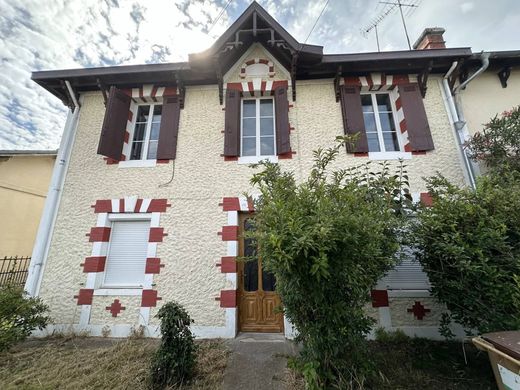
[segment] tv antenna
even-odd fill
[[[415,0],[406,3],[401,0],[397,0],[393,1],[379,1],[379,4],[383,4],[388,7],[380,14],[371,21],[368,25],[361,29],[361,33],[366,39],[369,33],[374,30],[376,37],[378,52],[380,52],[380,45],[378,31],[378,27],[383,20],[396,9],[399,8],[401,18],[405,32],[409,49],[411,50],[411,46],[407,29],[406,23],[404,17],[403,11],[403,7],[408,7],[406,14],[406,16],[410,16],[414,11],[420,4],[422,0]]]
[[[361,34],[366,38],[367,38],[369,33],[373,30],[375,31],[376,40],[378,52],[380,52],[380,45],[378,33],[378,25],[394,10],[397,5],[395,5],[390,7],[385,11],[378,16],[373,19],[370,24],[361,29]]]
[[[410,50],[412,50],[411,46],[408,32],[405,19],[403,13],[403,7],[409,7],[410,10],[413,10],[414,8],[418,8],[418,6],[417,2],[411,3],[405,3],[401,0],[397,0],[395,1],[381,1],[378,3],[384,4],[391,5],[391,9],[394,10],[395,8],[399,8],[399,10],[405,33],[409,49]],[[410,13],[408,15],[412,13],[410,11]]]

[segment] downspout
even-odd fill
[[[74,112],[69,110],[64,130],[55,162],[47,196],[45,202],[36,237],[32,253],[31,262],[28,271],[28,276],[25,285],[25,290],[30,296],[38,296],[43,273],[43,268],[46,261],[58,208],[60,200],[64,181],[69,162],[80,110],[80,106],[76,98],[69,81],[64,81],[75,107]]]
[[[463,158],[464,168],[468,178],[469,183],[472,188],[476,187],[475,177],[479,172],[478,166],[470,159],[464,145],[470,139],[468,128],[464,116],[462,106],[460,99],[460,90],[462,90],[474,79],[486,70],[489,65],[489,53],[480,53],[480,59],[482,63],[481,67],[469,78],[466,81],[455,88],[452,95],[451,90],[449,86],[448,79],[451,74],[454,70],[457,64],[456,60],[444,77],[442,81],[446,102],[450,112],[452,120],[452,124],[455,130],[458,147]]]

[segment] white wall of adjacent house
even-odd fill
[[[77,304],[76,294],[89,281],[81,265],[93,252],[93,245],[85,235],[100,221],[91,206],[98,200],[131,197],[142,199],[167,199],[171,206],[160,217],[160,225],[168,236],[154,247],[154,257],[160,258],[164,266],[149,282],[161,298],[157,305],[146,310],[148,335],[157,335],[157,311],[164,302],[174,300],[182,304],[194,319],[194,331],[201,337],[234,337],[237,330],[236,309],[223,308],[218,300],[221,290],[236,289],[236,278],[221,272],[217,264],[232,245],[217,234],[228,224],[228,216],[219,205],[225,197],[238,197],[253,190],[249,182],[254,169],[234,161],[225,161],[221,155],[224,147],[224,112],[219,102],[218,85],[186,86],[185,106],[181,113],[175,167],[171,162],[150,167],[121,168],[116,164],[108,166],[102,156],[96,154],[105,109],[101,92],[84,93],[80,117],[39,294],[49,306],[57,329],[82,329],[100,336],[105,328],[114,336],[127,336],[132,328],[139,325],[143,313],[140,295],[125,295],[125,290],[108,294],[101,290],[97,291],[88,310]],[[297,81],[297,101],[290,101],[291,147],[295,153],[292,158],[279,160],[282,169],[293,171],[297,180],[304,180],[313,164],[313,150],[334,145],[336,137],[344,133],[340,103],[336,103],[333,79]],[[437,78],[431,75],[424,103],[435,147],[424,155],[415,155],[406,162],[412,193],[426,192],[424,177],[439,171],[453,182],[463,184],[464,177],[453,132],[448,118]],[[436,337],[438,321],[444,308],[429,297],[426,284],[406,287],[392,274],[388,307],[366,309],[382,326],[392,329],[400,327],[410,334]],[[343,153],[334,164],[334,168],[347,168],[367,162],[369,158]],[[420,320],[409,310],[417,300],[430,311]],[[109,309],[116,299],[125,307],[114,317]],[[227,76],[229,82],[240,82],[238,71]],[[278,70],[275,63],[275,78],[286,73]],[[252,52],[252,58],[269,54]],[[394,160],[390,164],[398,167],[398,161]]]
[[[507,82],[507,87],[503,88],[497,75],[496,70],[489,70],[479,76],[468,85],[465,90],[460,91],[461,101],[470,136],[482,130],[485,124],[496,115],[501,115],[504,111],[508,111],[520,105],[520,73],[512,71]]]

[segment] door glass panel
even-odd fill
[[[244,238],[244,255],[249,261],[245,262],[244,267],[244,291],[258,291],[258,259],[256,258],[257,252],[256,242],[251,238]],[[251,231],[253,227],[249,220],[244,220],[244,232]]]
[[[276,283],[275,277],[272,273],[265,270],[262,270],[262,281],[263,291],[275,291]]]

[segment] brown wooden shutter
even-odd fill
[[[175,159],[179,127],[180,111],[180,102],[179,97],[176,96],[172,97],[165,97],[163,103],[159,137],[157,153],[157,159],[164,160]]]
[[[117,161],[121,159],[123,145],[124,141],[130,106],[131,98],[113,85],[110,90],[108,99],[97,153],[113,159]]]
[[[226,94],[225,121],[224,148],[224,156],[240,156],[240,106],[241,102],[240,91],[227,89]]]
[[[408,134],[410,145],[412,151],[426,151],[434,149],[433,141],[424,106],[423,101],[418,84],[404,84],[399,86],[399,92]]]
[[[344,130],[345,135],[353,135],[359,133],[357,141],[354,147],[347,143],[347,152],[352,153],[368,153],[368,146],[361,102],[360,87],[356,86],[349,86],[343,85],[340,89],[341,105],[342,109]]]
[[[288,113],[289,109],[288,105],[287,88],[286,86],[281,86],[275,89],[274,94],[276,122],[276,135],[277,155],[291,153],[290,140],[290,134]]]

